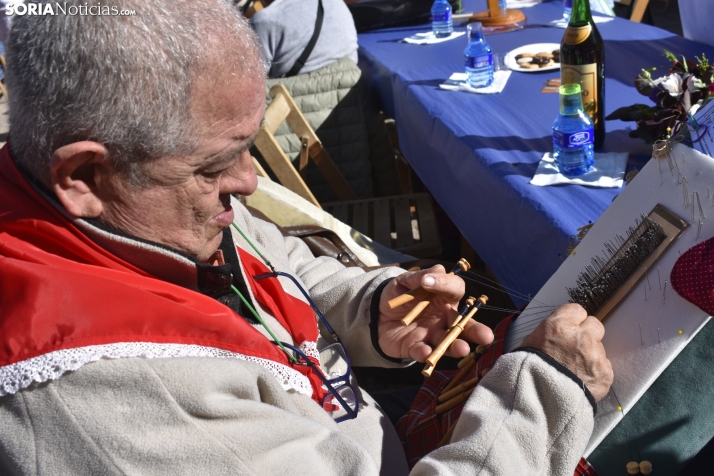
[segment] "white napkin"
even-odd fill
[[[546,26],[554,27],[559,28],[567,28],[568,22],[561,18],[561,19],[554,20],[546,24]],[[593,16],[593,20],[596,24],[599,23],[606,23],[614,20],[614,17],[604,16]]]
[[[507,8],[511,9],[515,9],[531,7],[535,5],[540,4],[543,0],[507,0]]]
[[[489,86],[481,88],[473,88],[467,84],[467,73],[453,73],[445,83],[438,85],[442,89],[469,92],[479,94],[493,94],[500,93],[504,88],[511,74],[511,70],[501,70],[494,72],[494,82]]]
[[[444,37],[440,38],[436,37],[433,32],[419,33],[403,39],[402,41],[412,44],[433,44],[451,40],[459,37],[465,35],[464,31],[456,32],[458,31],[453,31],[448,37]]]
[[[559,184],[574,184],[583,185],[600,188],[618,188],[622,186],[624,179],[626,166],[628,157],[628,153],[596,153],[594,157],[595,166],[585,174],[575,177],[567,177],[559,173],[555,165],[551,153],[546,153],[543,157],[539,164],[535,175],[530,183],[537,186],[543,186]]]

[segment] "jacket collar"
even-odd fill
[[[18,167],[21,173],[40,195],[95,243],[117,257],[161,280],[195,291],[210,295],[230,290],[233,278],[232,266],[223,262],[222,255],[217,264],[202,263],[193,257],[165,245],[133,236],[107,226],[95,219],[78,218],[70,215],[59,201],[53,192]],[[223,232],[230,234],[230,229]]]

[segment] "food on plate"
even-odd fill
[[[518,67],[517,69],[535,70],[543,68],[549,68],[560,62],[560,50],[556,49],[551,52],[544,51],[538,52],[523,52],[518,54],[513,57]],[[537,47],[539,45],[533,45]]]

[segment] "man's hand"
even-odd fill
[[[530,347],[538,349],[552,357],[577,375],[588,388],[597,402],[606,396],[613,381],[613,373],[610,361],[606,357],[605,350],[601,342],[605,332],[604,327],[598,319],[592,316],[588,316],[584,308],[577,304],[567,304],[560,307],[544,320],[539,325],[522,343],[522,347]]]
[[[447,274],[443,266],[438,265],[429,269],[416,272],[410,272],[400,275],[389,283],[382,292],[379,308],[380,313],[378,327],[380,347],[385,354],[395,358],[411,358],[423,363],[431,352],[443,339],[449,327],[458,315],[457,308],[459,301],[464,294],[465,284],[460,277]],[[429,305],[416,320],[406,327],[401,323],[401,319],[417,304],[416,300],[393,309],[389,309],[388,301],[420,285],[426,290],[434,294]],[[472,320],[467,325],[460,336],[474,343],[488,344],[493,341],[493,332],[487,326]],[[446,354],[453,357],[462,357],[468,354],[469,346],[465,340],[457,339],[450,347]]]

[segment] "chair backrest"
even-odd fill
[[[631,17],[630,15],[630,20],[634,22],[641,22],[649,3],[649,0],[634,0],[634,4],[632,10]]]
[[[271,88],[270,93],[273,100],[266,111],[263,123],[255,140],[255,145],[282,185],[314,204],[320,206],[318,202],[304,181],[299,172],[303,171],[311,157],[337,196],[342,200],[352,200],[357,198],[354,192],[323,147],[319,139],[298,108],[287,90],[281,83]],[[295,168],[275,139],[274,133],[285,120],[294,133],[300,138],[301,148],[298,169]]]
[[[441,245],[430,196],[426,194],[399,195],[387,197],[359,199],[337,168],[284,86],[280,84],[271,87],[270,94],[273,99],[266,112],[263,123],[254,144],[282,185],[322,209],[298,171],[303,171],[311,157],[341,202],[325,203],[325,210],[336,218],[388,248],[419,257],[432,257],[441,253]],[[276,141],[274,133],[283,122],[287,122],[294,133],[299,137],[301,145],[297,169]]]
[[[245,12],[245,17],[249,19],[256,13],[264,8],[265,8],[262,1],[260,0],[253,0]]]

